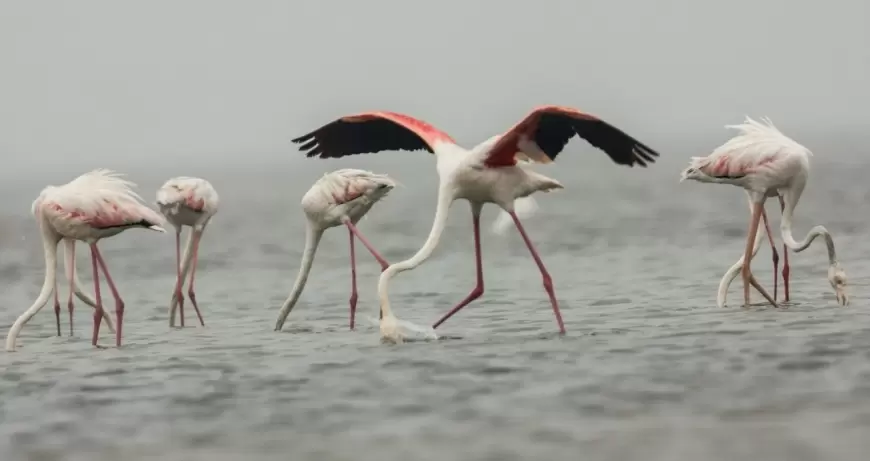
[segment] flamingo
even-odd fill
[[[176,306],[180,315],[180,326],[185,327],[182,289],[184,280],[190,269],[190,278],[188,288],[188,296],[201,325],[206,326],[198,306],[194,289],[194,282],[200,241],[206,227],[218,210],[219,198],[213,186],[205,179],[181,176],[167,180],[157,191],[157,205],[168,222],[175,227],[176,258],[176,269],[177,275],[175,287],[170,303],[170,328],[175,326]],[[180,238],[183,226],[188,226],[192,229],[188,236],[183,259],[180,250]]]
[[[485,203],[494,203],[510,215],[539,269],[561,334],[566,333],[551,278],[515,212],[515,200],[529,196],[535,192],[562,189],[562,184],[521,165],[517,162],[551,163],[575,134],[607,153],[616,164],[630,166],[651,164],[659,154],[614,126],[595,116],[567,107],[549,105],[536,108],[504,134],[494,136],[470,150],[461,147],[447,134],[425,122],[400,113],[382,111],[368,112],[342,117],[293,140],[308,157],[332,158],[391,150],[425,150],[435,155],[437,169],[440,179],[435,217],[430,233],[423,247],[411,258],[391,265],[379,276],[378,291],[382,312],[381,333],[383,338],[401,342],[403,334],[390,307],[387,291],[388,282],[395,274],[418,267],[432,254],[446,225],[449,207],[457,199],[467,199],[471,205],[476,269],[476,285],[470,294],[433,325],[437,327],[484,292],[479,222],[481,210]]]
[[[121,346],[124,306],[97,245],[101,239],[113,236],[131,228],[140,227],[163,232],[161,216],[143,204],[141,198],[133,191],[134,183],[123,179],[121,175],[105,169],[97,169],[82,175],[62,186],[47,186],[34,203],[32,210],[38,221],[42,236],[45,256],[46,274],[41,292],[32,306],[16,319],[7,336],[6,351],[14,351],[16,339],[24,324],[44,306],[52,292],[56,290],[56,276],[55,272],[57,245],[61,240],[65,240],[66,262],[69,269],[66,276],[72,285],[77,279],[74,274],[74,240],[81,240],[87,243],[91,249],[95,295],[95,310],[92,343],[96,348],[101,321],[105,315],[101,300],[98,268],[103,272],[115,300],[117,324],[115,329],[116,346]],[[111,329],[111,321],[106,319]]]
[[[350,300],[350,330],[355,328],[355,316],[358,296],[356,278],[355,242],[354,237],[358,238],[380,264],[383,271],[390,265],[357,229],[355,224],[371,209],[373,205],[383,198],[396,186],[396,182],[388,176],[357,169],[342,169],[324,174],[302,197],[301,205],[307,219],[306,239],[300,270],[290,294],[281,307],[274,331],[280,331],[288,315],[295,305],[304,287],[311,269],[318,245],[325,230],[342,225],[348,227],[349,235],[352,288]]]
[[[829,263],[828,280],[835,293],[838,304],[844,306],[849,302],[846,273],[838,262],[833,239],[825,226],[815,226],[801,242],[795,241],[791,230],[794,211],[808,179],[811,151],[779,131],[768,118],[762,119],[763,124],[747,117],[742,124],[725,126],[739,131],[738,135],[729,140],[706,157],[692,157],[689,165],[681,174],[681,182],[688,179],[704,183],[717,183],[734,185],[745,189],[749,197],[751,212],[750,225],[744,255],[735,266],[740,266],[744,285],[744,307],[750,306],[750,285],[756,288],[773,306],[778,307],[777,303],[756,280],[750,269],[751,260],[755,250],[760,216],[763,216],[764,203],[768,197],[781,196],[782,208],[781,235],[787,250],[800,252],[808,248],[817,236],[825,238]],[[719,298],[724,306],[724,292],[737,273],[733,266],[721,281]]]

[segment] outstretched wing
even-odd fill
[[[311,132],[292,140],[293,143],[302,144],[299,148],[308,157],[335,158],[358,154],[395,150],[406,150],[411,151],[423,149],[433,154],[439,143],[456,144],[450,136],[425,122],[400,113],[381,111],[376,111],[342,117]]]
[[[491,167],[516,165],[516,152],[522,152],[527,157],[538,163],[551,163],[572,137],[576,134],[607,154],[615,163],[630,166],[639,165],[645,167],[647,163],[653,163],[659,154],[655,151],[614,126],[593,115],[584,113],[573,108],[557,106],[543,106],[534,110],[502,136],[489,152],[484,164]]]

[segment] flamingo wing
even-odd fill
[[[606,153],[615,163],[630,166],[639,165],[644,167],[649,163],[653,163],[660,154],[614,126],[595,116],[569,107],[553,106],[542,106],[534,110],[502,136],[489,152],[484,164],[491,167],[516,165],[516,152],[521,152],[528,158],[538,163],[551,163],[575,134]]]
[[[291,141],[302,145],[298,148],[308,157],[337,158],[351,155],[396,150],[425,150],[433,154],[439,143],[456,143],[450,136],[425,122],[403,114],[393,112],[377,111],[342,117]]]

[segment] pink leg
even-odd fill
[[[482,270],[482,260],[480,240],[480,214],[478,209],[477,213],[473,211],[473,225],[474,243],[476,270],[476,286],[469,294],[452,309],[433,325],[433,329],[438,328],[443,323],[457,312],[473,301],[481,296],[484,292],[484,282]]]
[[[774,291],[773,296],[775,302],[777,298],[778,286],[778,274],[779,256],[773,237],[766,213],[766,211],[762,208],[762,218],[768,237],[771,247],[772,253],[772,257],[774,268]]]
[[[192,263],[189,287],[188,288],[188,296],[202,326],[206,326],[204,324],[203,318],[198,307],[194,290],[194,284],[198,258],[198,249],[200,242],[202,231],[193,230],[193,248]],[[182,323],[183,321],[183,315],[182,317]]]
[[[92,339],[92,345],[98,348],[98,340],[99,330],[103,315],[103,309],[100,288],[98,265],[97,250],[96,244],[91,244],[90,246],[92,257],[93,276],[95,288],[95,302],[96,306],[94,316],[94,325]],[[117,327],[120,328],[120,323]]]
[[[116,347],[121,347],[122,329],[123,325],[124,303],[120,296],[110,275],[106,265],[95,243],[92,248],[96,260],[103,272],[111,292],[115,300],[116,308],[117,327],[116,330]]]
[[[358,230],[353,223],[348,220],[345,223],[350,230],[352,234],[356,236],[363,244],[380,264],[383,272],[389,267],[389,263],[381,256],[367,240]]]
[[[790,297],[789,286],[789,282],[790,268],[788,260],[788,248],[783,242],[783,247],[784,263],[782,273],[783,278],[784,282],[784,288],[785,294],[784,301],[789,303]],[[781,207],[781,212],[783,212],[785,207],[783,196],[779,196],[779,200]]]
[[[60,315],[60,305],[59,301],[58,296],[57,284],[55,282],[54,295],[54,309],[56,316],[57,336],[61,336]]]
[[[541,259],[525,231],[515,212],[511,210],[510,214],[516,226],[532,255],[542,274],[544,287],[549,296],[559,329],[561,335],[564,335],[566,332],[555,295],[551,277],[547,271]]]
[[[180,229],[176,231],[176,244],[177,278],[175,290],[175,296],[178,302],[180,319],[180,326],[185,327],[184,316],[184,312],[183,308],[184,304],[184,297],[182,293],[182,287],[183,283],[182,276],[182,266],[180,246]]]
[[[73,300],[74,296],[74,285],[76,265],[75,262],[75,246],[73,245],[70,249],[70,257],[72,262],[70,266],[70,271],[68,283],[69,283],[69,290],[67,306],[69,314],[70,330],[70,336],[73,336],[73,318],[74,304]]]
[[[358,297],[357,288],[356,271],[355,250],[355,246],[353,229],[349,226],[348,227],[350,246],[351,275],[352,277],[352,287],[351,296],[349,301],[350,305],[350,329],[354,331],[355,323],[355,315]]]

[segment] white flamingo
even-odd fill
[[[744,306],[750,306],[750,285],[754,286],[772,305],[777,306],[776,302],[759,284],[750,270],[751,260],[755,250],[759,224],[764,208],[764,203],[768,197],[781,196],[783,211],[781,225],[781,234],[786,248],[798,253],[808,248],[817,236],[825,238],[829,262],[828,280],[834,290],[838,304],[845,306],[850,300],[846,292],[847,280],[845,272],[838,262],[833,240],[829,232],[822,226],[815,226],[801,242],[795,242],[791,228],[794,211],[808,179],[810,150],[783,134],[767,119],[760,123],[747,117],[743,124],[725,127],[738,130],[739,134],[719,147],[707,157],[693,157],[688,168],[682,172],[680,182],[687,179],[707,183],[718,183],[734,185],[745,189],[749,196],[752,212],[744,256],[726,274],[722,280],[717,301],[724,305],[724,293],[736,274],[734,267],[740,266],[744,284]]]
[[[554,292],[551,278],[515,212],[515,200],[538,192],[563,188],[559,182],[517,164],[518,159],[538,163],[551,163],[572,137],[578,135],[608,154],[614,162],[627,166],[642,165],[653,162],[658,153],[601,119],[568,107],[543,106],[534,110],[504,134],[495,136],[470,150],[459,147],[449,135],[418,119],[392,112],[369,112],[340,118],[294,140],[309,157],[330,158],[389,150],[414,150],[423,149],[435,154],[437,170],[440,178],[436,211],[433,226],[423,247],[410,259],[393,264],[380,275],[378,290],[382,310],[381,333],[384,338],[399,342],[403,339],[397,320],[390,310],[387,288],[388,281],[397,273],[415,268],[428,258],[435,249],[446,224],[449,206],[458,198],[470,201],[473,223],[477,283],[470,294],[437,322],[436,327],[473,300],[482,295],[484,288],[480,247],[479,216],[484,203],[494,203],[509,214],[527,246],[540,271],[561,333],[565,330]]]
[[[371,209],[374,204],[383,198],[395,187],[396,183],[388,176],[357,169],[343,169],[324,174],[304,195],[300,204],[307,219],[306,240],[300,270],[290,294],[281,307],[275,327],[275,331],[280,331],[288,315],[295,305],[304,287],[311,269],[318,245],[325,229],[342,225],[348,228],[349,235],[352,287],[350,301],[350,330],[355,328],[355,316],[358,296],[356,278],[355,237],[358,238],[385,270],[390,265],[356,228],[355,224]]]
[[[55,272],[57,245],[62,239],[68,241],[65,245],[69,250],[67,254],[69,271],[67,275],[69,283],[77,282],[74,272],[74,247],[73,240],[81,240],[87,243],[91,249],[95,296],[95,308],[92,344],[96,347],[101,321],[105,316],[100,293],[99,270],[102,270],[116,303],[116,347],[121,345],[124,306],[97,245],[101,239],[116,235],[130,228],[141,227],[163,232],[161,216],[146,206],[133,190],[135,185],[110,170],[100,169],[83,174],[63,186],[47,186],[33,204],[33,213],[37,218],[42,236],[45,255],[46,273],[42,289],[36,301],[15,321],[8,334],[6,344],[6,351],[14,351],[16,339],[24,324],[44,306],[52,292],[56,290],[56,276]]]
[[[175,326],[176,306],[180,315],[180,326],[185,327],[184,309],[183,283],[190,270],[188,297],[202,326],[204,326],[204,321],[197,303],[194,287],[195,276],[199,253],[198,249],[204,230],[218,210],[219,198],[215,188],[207,181],[201,178],[181,176],[170,179],[157,190],[157,204],[161,212],[175,229],[176,257],[176,267],[177,277],[174,291],[170,303],[170,328]],[[183,258],[180,249],[180,238],[183,225],[191,228],[185,247]]]

